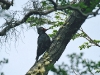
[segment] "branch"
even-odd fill
[[[10,26],[9,25],[3,29],[0,33],[0,36],[2,36],[6,35],[7,31],[11,30],[10,29],[20,25],[21,24],[25,22],[26,22],[26,21],[29,17],[30,16],[34,14],[37,15],[46,15],[56,10],[53,8],[49,9],[51,10],[43,11],[31,10],[25,15],[21,21],[16,21],[16,23]],[[57,10],[61,10],[68,9],[76,11],[81,15],[84,17],[88,17],[90,15],[94,15],[95,12],[87,13],[89,14],[84,14],[81,10],[80,8],[71,6],[72,5],[69,5],[65,6],[59,6],[58,5]],[[99,8],[96,12],[96,14],[99,10]]]
[[[52,0],[48,0],[54,5],[54,9],[57,10],[57,4]]]
[[[8,8],[12,5],[13,7],[13,0],[11,2],[6,0],[0,0],[1,3],[4,3],[2,4],[0,4],[3,10],[4,9],[10,9]]]
[[[58,62],[58,60],[62,54],[65,49],[66,45],[68,44],[72,37],[78,30],[84,22],[86,18],[84,19],[75,18],[73,15],[73,14],[68,18],[70,19],[66,20],[66,23],[61,27],[57,33],[57,34],[54,39],[50,47],[50,48],[43,56],[38,62],[34,64],[30,70],[25,74],[28,75],[33,75],[31,74],[40,75],[47,75],[49,69],[47,68],[52,64],[53,65],[57,60]],[[75,15],[76,13],[79,17],[80,15],[80,14],[76,12]]]
[[[99,7],[95,12],[90,12],[86,14],[81,11],[81,8],[72,6],[70,5],[66,5],[68,6],[62,6],[64,7],[60,6],[59,7],[58,5],[57,10],[61,10],[68,9],[76,11],[82,15],[82,16],[87,17],[90,15],[92,15],[96,16],[98,13],[100,9]]]
[[[92,43],[97,46],[100,47],[100,45],[96,43],[84,32],[82,28],[80,28],[80,32],[81,30],[87,37],[88,38],[84,37],[91,43]]]
[[[39,61],[35,63],[25,75],[47,75],[50,68],[47,67],[51,67],[49,66],[54,65],[58,60],[64,51],[66,47],[75,33],[79,30],[81,26],[85,21],[85,20],[88,18],[83,16],[78,12],[73,12],[65,22],[64,26],[63,24],[62,26],[57,33],[53,41],[52,42],[51,47],[50,45],[49,51],[48,49],[40,59]],[[83,17],[81,18],[77,18],[73,16],[75,14],[80,17]],[[64,8],[63,6],[62,8]]]
[[[62,54],[65,49],[65,48],[71,39],[72,37],[78,30],[84,22],[87,17],[86,17],[83,19],[77,18],[73,16],[74,14],[74,13],[78,15],[79,17],[83,17],[77,12],[75,12],[71,14],[69,18],[69,19],[66,20],[65,24],[61,27],[57,33],[57,34],[54,39],[51,45],[49,50],[45,52],[45,53],[39,61],[34,64],[31,68],[26,74],[27,75],[33,75],[31,74],[38,75],[47,75],[49,70],[48,67],[52,65],[54,65],[55,62],[58,61],[58,60]]]
[[[74,68],[73,70],[74,74],[77,75],[75,71],[74,72]]]
[[[87,67],[89,72],[93,75],[94,75],[94,72],[93,74],[90,68],[90,66],[88,62],[86,62]]]
[[[9,26],[8,24],[4,29],[0,31],[0,36],[2,36],[6,35],[7,32],[11,29],[17,26],[18,26],[23,23],[26,22],[26,21],[29,17],[30,16],[34,14],[38,14],[41,15],[39,14],[43,15],[47,15],[47,14],[52,12],[53,11],[55,10],[53,9],[43,12],[34,10],[30,10],[22,19],[21,21],[15,21],[15,23],[11,24],[11,21]]]

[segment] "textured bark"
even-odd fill
[[[69,18],[70,19],[67,19],[65,24],[61,27],[57,33],[57,34],[54,39],[50,48],[47,52],[47,56],[46,57],[44,53],[44,56],[36,63],[35,64],[29,71],[26,75],[30,75],[34,74],[38,75],[38,73],[34,72],[35,68],[37,71],[38,67],[39,67],[43,68],[42,67],[46,68],[48,66],[44,64],[47,62],[51,62],[49,63],[54,64],[57,60],[58,62],[58,60],[62,54],[65,49],[65,48],[71,39],[72,37],[79,29],[84,22],[86,18],[87,17],[84,17],[77,12],[73,12],[72,16],[71,14]],[[45,72],[44,75],[46,75],[48,73],[48,69],[46,70],[45,68]],[[77,15],[79,17],[81,18],[79,18],[75,17],[74,15]],[[38,65],[40,62],[41,66]]]
[[[58,62],[58,60],[64,51],[67,45],[70,41],[73,35],[78,31],[81,26],[85,21],[87,17],[83,16],[78,12],[76,12],[76,11],[72,13],[68,19],[67,19],[65,24],[61,27],[57,33],[57,34],[54,39],[50,48],[49,49],[38,62],[35,63],[32,67],[26,74],[27,75],[43,75],[41,74],[46,75],[47,75],[49,70],[47,67],[51,65],[49,64],[54,64],[57,60]]]
[[[73,5],[64,5],[66,6],[58,5],[60,6],[56,5],[54,4],[56,3],[52,2],[54,0],[50,0],[48,1],[52,1],[51,2],[54,6],[54,8],[49,9],[45,11],[42,10],[42,12],[40,9],[36,10],[32,9],[29,9],[30,11],[26,13],[22,19],[20,20],[16,20],[12,22],[12,19],[15,17],[12,18],[10,22],[7,22],[7,19],[5,23],[6,24],[8,25],[6,26],[2,29],[0,31],[0,36],[5,36],[7,32],[16,27],[22,24],[23,23],[25,23],[30,16],[34,14],[35,15],[46,15],[53,12],[57,10],[63,10],[67,9],[71,10],[76,11],[81,15],[85,17],[90,16],[88,15],[92,15],[96,16],[97,15],[99,10],[100,10],[100,8],[95,12],[91,12],[91,11],[87,13],[82,12],[82,10],[86,11],[84,10],[86,9],[82,9],[81,11],[81,8],[72,6]],[[80,0],[80,2],[81,2],[85,1],[86,3],[86,5],[90,6],[90,0],[88,0],[88,3],[87,0]],[[3,5],[4,6],[6,5],[4,4],[3,3],[5,3],[6,0],[0,0],[1,3],[2,1],[1,5],[2,4],[1,6]],[[13,6],[13,1],[13,0],[12,1],[12,2],[8,2],[9,3],[11,3]],[[8,4],[7,3],[6,4],[7,6]],[[6,7],[9,8],[9,6]],[[98,2],[99,4],[99,1]]]

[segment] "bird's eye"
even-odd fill
[[[42,28],[42,30],[47,30],[44,28]]]

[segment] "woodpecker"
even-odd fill
[[[36,61],[38,61],[39,56],[43,54],[46,50],[48,50],[51,44],[51,41],[49,36],[45,33],[48,29],[46,29],[42,27],[38,27],[37,29],[38,35],[39,33],[37,44],[38,44],[37,48],[37,52]]]

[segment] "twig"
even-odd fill
[[[41,11],[37,10],[39,11],[35,10],[31,10],[25,15],[21,21],[16,21],[13,25],[5,27],[0,33],[0,36],[2,36],[6,35],[6,32],[10,30],[10,29],[20,25],[21,24],[25,22],[26,22],[26,21],[29,17],[30,16],[34,14],[35,15],[46,15],[56,10],[54,8],[50,8],[52,9],[45,11]],[[79,12],[82,16],[86,17],[90,15],[93,15],[95,13],[93,12],[86,14],[84,14],[79,7],[74,7],[70,5],[65,5],[67,6],[57,6],[57,10],[61,10],[68,9],[73,10]],[[95,12],[97,13],[98,12],[100,8]],[[1,1],[2,1],[3,0],[1,0]]]
[[[74,72],[74,68],[73,71],[75,74],[76,75],[77,75],[75,71]]]
[[[80,32],[81,31],[88,37],[86,39],[90,42],[94,44],[99,47],[100,47],[100,45],[96,43],[84,32],[82,28],[80,28]]]
[[[54,9],[57,10],[57,4],[52,0],[48,0],[54,5]]]

